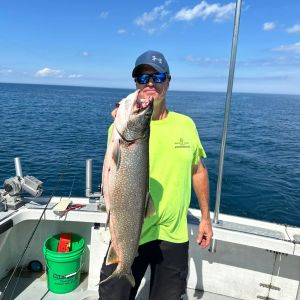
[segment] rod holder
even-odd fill
[[[16,172],[16,176],[21,177],[23,177],[22,170],[21,161],[19,157],[15,157],[17,158],[14,158],[15,168]]]
[[[93,193],[92,190],[92,159],[88,159],[87,161],[86,159],[86,186],[85,193],[86,197],[90,199],[90,203],[91,202],[95,201],[95,199],[101,198],[101,194],[98,192]]]
[[[92,159],[88,159],[87,161],[86,159],[86,193],[85,191],[86,197],[90,197],[92,193]]]

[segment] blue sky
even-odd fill
[[[172,76],[171,90],[226,91],[232,37],[235,1],[201,1],[191,0],[143,1],[47,0],[0,0],[0,82],[53,84],[108,87],[134,88],[131,73],[136,57],[144,51],[151,49],[163,52],[168,60]],[[249,0],[243,2],[234,86],[235,92],[252,92],[300,94],[300,1]]]

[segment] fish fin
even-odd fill
[[[109,248],[106,260],[106,265],[114,264],[119,262],[119,259],[117,254],[114,248],[111,243]]]
[[[133,275],[132,272],[129,274],[125,274],[126,279],[127,278],[133,288],[135,285],[135,280]]]
[[[155,208],[152,198],[149,192],[148,192],[146,196],[146,200],[145,213],[145,218],[150,217],[154,215],[156,211]]]
[[[107,214],[107,218],[105,226],[105,231],[109,225],[110,217],[110,209]]]
[[[106,282],[112,279],[112,278],[119,277],[120,279],[121,275],[122,274],[114,273],[110,275],[110,276],[103,280],[98,283],[97,285],[101,285]],[[135,280],[133,275],[132,272],[129,274],[123,274],[127,279],[133,288],[135,285]]]
[[[99,283],[95,286],[99,286],[108,281],[111,279],[112,275],[110,275],[110,276],[105,279],[104,278],[101,282],[100,280]]]
[[[116,165],[117,170],[119,169],[121,158],[120,144],[120,140],[118,140],[114,143],[113,152],[113,159]]]

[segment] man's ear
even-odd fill
[[[111,113],[111,115],[113,118],[114,119],[115,119],[117,112],[118,108],[115,108]]]

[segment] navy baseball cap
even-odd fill
[[[154,69],[160,73],[166,73],[170,74],[169,67],[167,62],[163,54],[157,51],[148,50],[142,54],[138,57],[135,63],[135,66],[132,72],[132,77],[136,77],[138,74],[139,68],[143,65],[149,65],[153,67]]]

